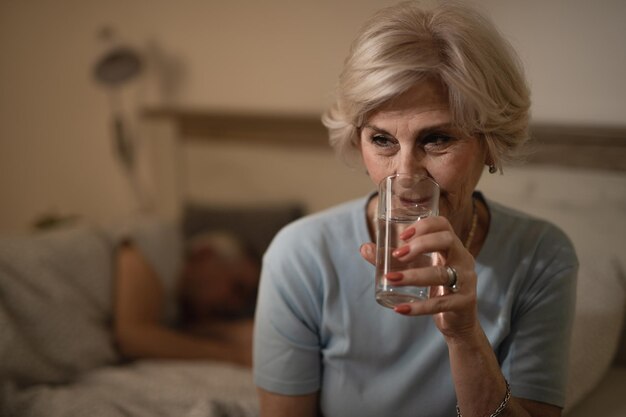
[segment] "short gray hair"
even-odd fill
[[[330,143],[339,155],[348,160],[359,155],[359,130],[369,115],[387,101],[403,93],[420,81],[433,76],[441,80],[447,89],[453,121],[463,132],[483,138],[487,144],[491,160],[501,170],[503,163],[511,160],[528,138],[530,94],[518,56],[490,20],[475,9],[456,2],[444,2],[430,9],[423,8],[413,0],[383,9],[373,16],[363,27],[353,42],[340,77],[335,104],[321,117],[324,125],[328,128]]]

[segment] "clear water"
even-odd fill
[[[430,213],[408,218],[392,218],[387,223],[383,217],[378,219],[378,226],[376,274],[376,281],[375,290],[377,302],[386,307],[392,308],[399,304],[428,299],[429,287],[401,286],[395,285],[383,277],[389,272],[433,265],[430,254],[424,254],[409,262],[401,262],[390,254],[396,249],[406,244],[398,237],[404,230],[422,218],[427,217]]]

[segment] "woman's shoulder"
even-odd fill
[[[279,236],[285,235],[298,234],[304,232],[315,235],[323,233],[339,233],[344,229],[352,226],[353,222],[364,219],[365,212],[366,198],[358,198],[305,216],[287,225],[279,232]]]
[[[552,222],[544,218],[526,212],[521,208],[512,207],[492,200],[486,200],[494,225],[499,228],[503,227],[511,231],[518,229],[522,231],[530,228],[531,230],[538,229],[548,233],[559,235],[566,238],[566,234],[556,225]]]
[[[282,228],[277,234],[270,245],[269,251],[287,247],[292,248],[319,247],[327,242],[340,239],[361,238],[362,230],[365,226],[365,208],[367,201],[367,196],[339,204],[308,215],[296,220]]]
[[[518,248],[532,248],[545,252],[556,251],[575,262],[576,257],[573,243],[568,236],[559,226],[548,220],[525,212],[521,209],[510,207],[494,201],[486,200],[491,214],[490,238],[503,243],[508,242]]]

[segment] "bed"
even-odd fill
[[[532,140],[523,163],[505,169],[504,175],[484,175],[478,188],[490,198],[552,221],[564,229],[574,241],[581,262],[577,312],[570,356],[570,377],[566,414],[575,417],[598,415],[626,415],[626,401],[617,393],[626,389],[626,336],[624,331],[626,295],[626,198],[626,128],[622,126],[568,125],[538,123],[531,126]],[[299,202],[305,212],[313,212],[373,190],[369,180],[359,168],[350,168],[334,157],[327,143],[326,133],[317,115],[291,115],[223,112],[160,108],[146,110],[145,116],[150,122],[151,136],[160,142],[154,155],[162,157],[156,165],[168,171],[163,177],[176,178],[169,186],[161,187],[158,193],[169,213],[182,213],[191,205],[197,207],[229,204],[258,206],[270,203]]]
[[[152,202],[151,214],[122,225],[83,225],[38,236],[0,238],[0,414],[11,416],[257,416],[256,398],[249,369],[215,362],[144,361],[121,363],[110,337],[111,245],[121,230],[135,235],[162,274],[172,274],[179,260],[171,255],[187,239],[211,229],[229,230],[262,252],[278,229],[295,218],[372,191],[372,185],[360,169],[348,167],[332,155],[317,115],[248,114],[179,109],[148,109],[143,115],[143,184]],[[623,334],[626,279],[626,255],[624,249],[626,227],[626,128],[571,126],[533,126],[534,148],[525,165],[507,168],[504,176],[485,175],[479,187],[489,197],[554,221],[571,235],[581,261],[578,303],[571,354],[569,394],[566,415],[573,417],[625,415],[626,401],[620,393],[626,385],[626,351]]]

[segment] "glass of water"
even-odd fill
[[[392,252],[406,243],[398,237],[407,228],[425,217],[438,215],[439,185],[432,179],[424,176],[409,174],[395,174],[382,180],[379,186],[379,200],[376,223],[377,247],[375,287],[375,296],[378,303],[389,308],[393,308],[397,305],[429,298],[429,287],[402,286],[394,284],[385,278],[386,273],[433,265],[433,257],[431,253],[422,254],[409,262],[402,262],[392,256]]]

